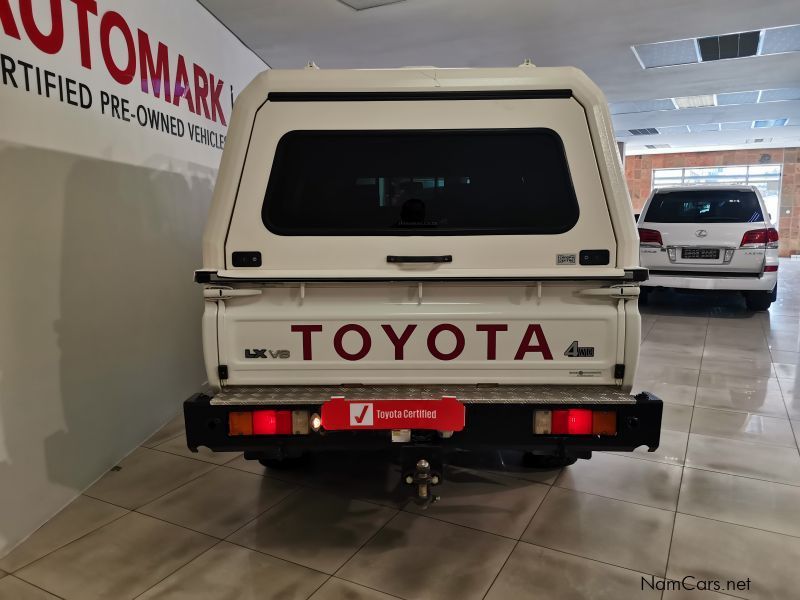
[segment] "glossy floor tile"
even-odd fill
[[[521,542],[515,549],[486,596],[486,600],[506,600],[520,598],[534,598],[538,600],[630,600],[647,599],[658,600],[661,596],[661,591],[642,588],[642,574],[629,570]]]
[[[787,414],[778,380],[763,380],[763,387],[749,389],[745,387],[727,388],[723,386],[731,377],[715,374],[712,381],[707,382],[711,387],[700,386],[696,389],[695,406],[750,413],[781,418],[786,418]],[[746,379],[747,382],[753,382],[757,380]]]
[[[482,598],[514,547],[516,541],[483,532],[409,513],[400,513],[378,532],[336,575],[342,578],[410,600],[425,598],[433,600],[456,598],[467,600]]]
[[[292,484],[224,467],[219,467],[140,508],[139,512],[219,538],[226,537],[283,499],[296,488]]]
[[[340,567],[368,540],[396,514],[396,510],[376,504],[332,495],[309,489],[296,492],[231,536],[230,541],[331,575]]]
[[[137,508],[175,489],[215,467],[211,464],[145,448],[139,448],[122,460],[120,464],[105,475],[84,493],[88,496],[130,509]]]
[[[462,469],[450,469],[446,475],[445,483],[435,492],[443,497],[441,501],[424,510],[412,502],[406,506],[406,510],[444,521],[516,539],[520,537],[547,493],[549,486],[524,480],[477,471]]]
[[[555,485],[561,487],[674,511],[677,503],[681,474],[681,467],[673,465],[610,454],[596,453],[590,461],[580,461],[566,468],[556,481]]]
[[[347,581],[332,576],[311,598],[311,600],[395,600],[397,597]]]
[[[454,454],[439,493],[443,499],[424,511],[410,501],[401,481],[398,461],[388,453],[341,453],[317,458],[294,470],[271,470],[238,454],[189,453],[180,416],[170,421],[79,498],[0,562],[0,600],[74,599],[222,599],[405,600],[472,599],[597,600],[650,598],[666,600],[794,599],[800,596],[800,385],[800,262],[783,261],[778,299],[769,312],[748,313],[742,299],[732,294],[683,294],[659,289],[642,308],[642,350],[633,392],[648,390],[664,400],[660,447],[654,452],[600,453],[565,468],[531,469],[520,451],[493,451]],[[679,589],[684,575],[727,584],[750,578],[749,589],[723,589],[719,592]]]
[[[684,471],[678,508],[679,512],[796,536],[800,537],[800,487],[750,478],[696,469],[688,468]]]
[[[796,447],[790,448],[758,444],[702,435],[690,434],[686,462],[686,466],[783,483],[800,485],[800,456]]]
[[[522,537],[526,542],[663,577],[665,572],[674,519],[674,512],[554,487],[550,492]]]
[[[688,433],[662,429],[658,448],[651,453],[647,447],[642,446],[638,448],[631,453],[623,452],[614,452],[615,455],[633,457],[648,460],[678,465],[684,465],[688,439]]]
[[[153,587],[141,596],[139,600],[217,600],[223,598],[234,598],[238,600],[261,600],[265,598],[274,598],[284,600],[305,600],[327,580],[328,575],[226,542],[221,542]]]
[[[11,576],[4,577],[0,573],[0,600],[59,600],[59,598],[45,591],[15,577]]]
[[[216,539],[136,513],[129,514],[73,542],[16,572],[15,576],[68,600],[116,599],[121,600],[136,597],[215,544]]]
[[[10,572],[15,571],[61,547],[127,514],[128,510],[85,496],[80,496],[52,519],[35,532],[26,540],[0,561],[0,569]]]
[[[778,418],[743,412],[738,412],[710,409],[699,406],[695,408],[691,426],[691,433],[732,439],[770,445],[785,446],[795,448],[796,444],[789,421],[785,418]]]
[[[800,562],[800,538],[687,515],[677,514],[667,576],[671,579],[681,579],[689,575],[701,579],[729,581],[749,581],[749,590],[734,592],[741,598],[783,600],[796,598],[800,577],[797,567]]]

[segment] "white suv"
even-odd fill
[[[655,189],[646,203],[639,218],[640,264],[650,270],[650,279],[642,283],[642,295],[654,287],[707,290],[732,290],[744,293],[748,309],[756,311],[766,310],[776,298],[778,262],[778,232],[773,226],[759,191],[751,186],[687,186]]]

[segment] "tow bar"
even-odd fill
[[[443,465],[440,454],[436,451],[428,458],[421,456],[420,448],[407,448],[404,453],[403,460],[403,479],[406,484],[414,487],[414,500],[423,509],[440,500],[440,496],[434,493],[433,488],[441,483]]]

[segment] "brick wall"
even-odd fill
[[[627,156],[625,164],[626,178],[635,212],[639,212],[651,191],[653,169],[689,167],[706,167],[728,165],[738,165],[783,163],[781,194],[781,206],[779,211],[780,255],[800,254],[800,148],[780,149],[738,150],[711,152],[700,152]]]

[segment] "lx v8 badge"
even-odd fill
[[[577,340],[571,343],[564,353],[565,356],[569,357],[573,357],[590,358],[595,356],[595,347],[581,347]]]
[[[290,359],[290,350],[281,350],[259,349],[245,349],[245,359]]]

